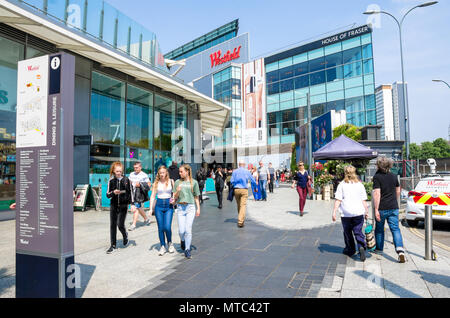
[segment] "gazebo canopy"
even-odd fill
[[[378,157],[378,152],[371,149],[355,141],[344,135],[340,136],[321,148],[317,151],[313,153],[314,159],[321,160],[335,160],[358,159],[372,159]]]

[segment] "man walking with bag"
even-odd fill
[[[231,184],[234,188],[234,195],[236,199],[238,211],[238,221],[237,226],[242,229],[244,226],[246,211],[248,195],[248,182],[251,181],[257,183],[253,177],[248,170],[245,169],[245,163],[242,159],[239,163],[239,168],[233,171],[231,179]]]

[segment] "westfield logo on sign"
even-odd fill
[[[27,67],[28,71],[35,71],[40,69],[40,67],[38,66],[29,66]]]
[[[216,52],[210,55],[211,61],[211,68],[228,62],[232,60],[240,58],[240,52],[241,46],[237,47],[239,48],[234,48],[233,52],[232,53],[229,49],[226,54],[222,56],[222,52],[219,50]]]

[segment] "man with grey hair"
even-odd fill
[[[377,166],[378,170],[373,178],[373,193],[375,213],[376,223],[375,235],[376,241],[376,252],[382,252],[384,247],[384,230],[385,220],[388,224],[393,237],[393,241],[398,255],[398,259],[400,263],[405,263],[405,256],[402,237],[399,225],[399,211],[400,191],[400,185],[397,176],[390,172],[393,165],[393,160],[385,157],[379,157],[377,160]]]
[[[249,171],[245,167],[245,162],[241,159],[239,162],[239,168],[233,171],[230,182],[234,189],[234,195],[236,199],[238,211],[238,221],[237,226],[240,228],[244,227],[245,218],[248,195],[248,182],[251,181],[257,183]]]

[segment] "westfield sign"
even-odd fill
[[[229,49],[223,57],[222,54],[221,50],[219,50],[210,55],[211,61],[211,68],[228,62],[232,60],[240,58],[240,52],[241,46],[237,47],[239,48],[234,48],[233,52],[232,53]]]

